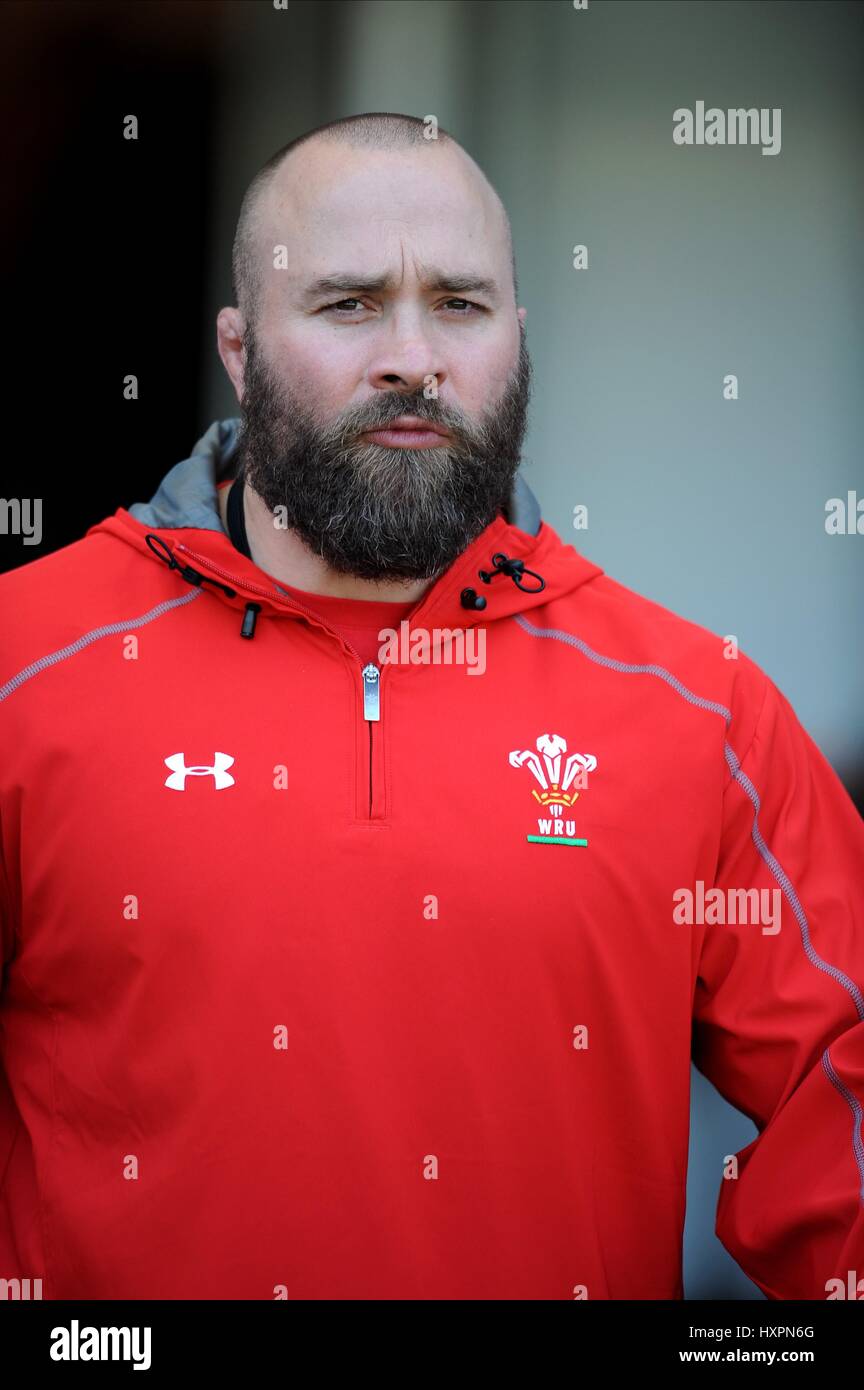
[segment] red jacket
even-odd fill
[[[540,521],[526,487],[419,602],[410,620],[440,659],[384,663],[364,678],[355,652],[233,547],[216,512],[215,482],[229,475],[237,422],[217,422],[149,504],[119,510],[76,542],[0,580],[0,914],[5,965],[0,1026],[0,1278],[42,1279],[44,1298],[539,1299],[680,1298],[691,1060],[760,1131],[734,1161],[717,1154],[718,1236],[768,1297],[824,1299],[831,1279],[864,1278],[864,826],[837,777],[766,673],[715,635],[616,583]],[[486,636],[484,672],[444,659],[443,632],[479,627]],[[461,606],[466,587],[486,598],[485,610]]]

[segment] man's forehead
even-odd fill
[[[408,236],[422,235],[430,251],[437,243],[444,247],[458,235],[470,238],[478,253],[494,256],[507,243],[506,218],[495,193],[475,164],[458,147],[381,150],[313,140],[292,153],[273,178],[260,207],[261,225],[287,242],[297,240],[292,249],[298,255],[306,245],[311,259],[337,241],[344,250],[345,229],[350,229],[353,242],[377,248],[379,260],[384,245],[392,251]]]

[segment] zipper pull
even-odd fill
[[[380,675],[379,669],[372,663],[368,663],[362,670],[363,688],[363,702],[364,718],[368,721],[380,721],[380,689],[379,685]]]

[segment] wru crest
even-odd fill
[[[532,796],[556,820],[537,819],[542,838],[575,835],[575,820],[561,820],[564,810],[572,808],[579,796],[579,789],[587,789],[587,774],[597,768],[597,759],[593,754],[573,753],[566,757],[567,743],[561,735],[544,733],[536,739],[536,750],[514,750],[509,755],[509,764],[516,768],[527,766],[539,784],[539,789],[532,787]],[[529,841],[537,838],[529,835]]]

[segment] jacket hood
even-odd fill
[[[149,503],[137,502],[90,528],[87,534],[108,533],[134,547],[151,563],[165,564],[187,583],[202,587],[229,605],[271,617],[303,614],[303,608],[276,580],[236,549],[222,522],[218,504],[218,484],[234,477],[240,418],[214,421],[188,456],[167,472]],[[432,617],[437,625],[465,628],[478,621],[487,622],[528,610],[574,590],[603,573],[601,569],[564,543],[542,518],[538,501],[522,476],[517,474],[507,507],[427,590],[411,614],[412,623]]]

